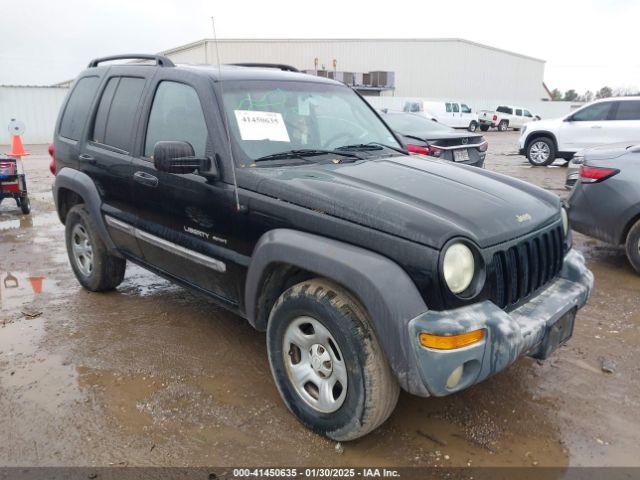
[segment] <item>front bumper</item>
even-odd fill
[[[560,275],[541,292],[519,307],[507,313],[489,301],[447,311],[428,311],[411,320],[408,325],[411,344],[423,383],[432,395],[444,396],[471,386],[504,369],[522,355],[539,356],[548,331],[561,318],[585,305],[593,290],[593,274],[586,268],[583,254],[571,249],[566,256]],[[484,328],[485,336],[480,342],[455,350],[439,350],[422,347],[419,343],[419,333],[426,332],[441,335],[454,335]],[[447,380],[454,370],[463,365],[462,377],[454,388],[447,388]]]

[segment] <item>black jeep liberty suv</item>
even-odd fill
[[[265,333],[272,374],[285,404],[305,426],[338,441],[361,437],[381,425],[394,409],[400,388],[419,396],[444,396],[469,387],[504,369],[522,355],[545,358],[572,335],[576,311],[587,303],[594,283],[581,254],[572,249],[568,218],[557,196],[513,178],[449,162],[408,155],[393,132],[356,92],[341,83],[300,73],[284,65],[175,66],[168,58],[152,55],[124,55],[93,60],[77,78],[61,110],[55,130],[55,181],[53,193],[60,219],[65,225],[69,260],[79,282],[90,291],[112,290],[122,282],[128,260],[186,287],[209,296]],[[139,59],[143,62],[100,65],[117,59]]]

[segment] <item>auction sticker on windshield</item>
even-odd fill
[[[242,140],[265,140],[290,142],[290,140],[285,123],[281,114],[277,112],[254,111],[242,110],[236,110],[234,111]]]

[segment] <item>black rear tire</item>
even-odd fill
[[[489,126],[487,125],[481,124],[479,128],[480,128],[481,131],[485,132],[489,130]]]
[[[270,365],[275,382],[287,407],[305,426],[336,441],[352,440],[367,434],[383,423],[394,410],[399,394],[399,387],[370,323],[367,312],[353,296],[342,287],[328,280],[318,278],[299,283],[285,291],[279,298],[271,311],[267,331],[267,342]],[[298,323],[309,319],[320,324],[335,341],[335,345],[329,341],[327,349],[332,353],[333,369],[328,378],[337,370],[336,351],[342,358],[342,372],[346,368],[346,393],[336,410],[326,413],[314,407],[309,400],[304,399],[300,384],[315,386],[318,392],[322,389],[322,378],[317,371],[296,384],[291,364],[297,360],[302,367],[301,350],[295,351],[295,344],[285,345],[290,331],[299,328],[303,333],[302,339],[309,338],[315,339],[315,331]],[[314,364],[308,355],[305,363]]]
[[[628,259],[634,269],[640,274],[640,219],[631,227],[627,236],[625,246]]]
[[[24,215],[28,215],[31,211],[30,201],[29,197],[26,195],[20,198],[20,208],[22,212]]]
[[[81,285],[88,290],[96,292],[106,291],[114,289],[123,281],[126,268],[126,260],[110,254],[99,235],[94,219],[83,204],[78,204],[70,209],[65,220],[65,234],[67,250],[70,263],[76,277]],[[79,243],[75,237],[79,231],[87,236],[86,243],[91,249],[91,268],[74,254],[74,244]],[[87,259],[88,255],[79,257]]]
[[[546,166],[552,164],[556,157],[556,148],[552,139],[548,137],[538,137],[530,141],[526,150],[526,157],[533,166]]]
[[[473,121],[469,124],[468,129],[468,131],[473,132],[474,132],[477,130],[478,126],[477,122]]]

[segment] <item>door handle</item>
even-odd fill
[[[600,129],[603,127],[599,125],[595,125],[590,127],[593,129]]]
[[[145,172],[139,171],[132,174],[135,181],[144,185],[153,187],[157,187],[158,183],[158,178],[152,175]]]
[[[95,158],[92,156],[88,154],[81,154],[78,156],[79,160],[92,164],[95,164]]]

